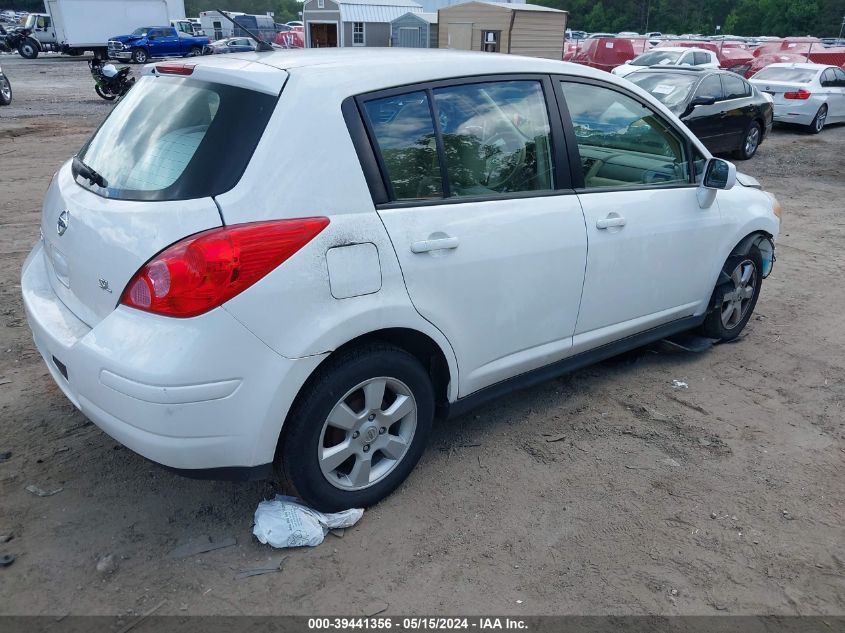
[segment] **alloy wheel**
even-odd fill
[[[10,84],[5,77],[0,77],[0,95],[2,95],[4,101],[8,102],[11,98],[11,89]]]
[[[815,128],[817,132],[820,132],[823,128],[825,124],[827,113],[827,109],[823,106],[817,114],[815,124]]]
[[[327,481],[338,488],[349,491],[365,489],[384,479],[404,458],[413,440],[417,422],[417,403],[410,388],[398,379],[387,377],[376,377],[361,382],[346,393],[335,405],[324,422],[317,451],[320,468]]]
[[[760,135],[760,129],[755,125],[750,129],[745,141],[744,147],[745,155],[751,157],[756,150],[759,143]]]
[[[730,276],[734,286],[733,290],[724,294],[722,299],[721,316],[721,322],[725,329],[730,330],[738,326],[744,319],[753,299],[757,282],[757,271],[753,261],[749,259],[744,259],[735,268]]]

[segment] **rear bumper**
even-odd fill
[[[811,99],[804,101],[794,100],[794,103],[774,103],[773,118],[775,122],[784,123],[790,123],[802,125],[810,125],[819,109],[821,104]]]
[[[270,349],[222,308],[191,319],[164,318],[120,306],[92,329],[82,322],[60,301],[50,286],[43,248],[40,242],[25,261],[21,283],[25,311],[36,345],[60,390],[94,423],[113,438],[148,459],[195,476],[218,475],[241,478],[268,473],[284,418],[301,386],[322,359],[321,355],[294,360],[285,358]]]

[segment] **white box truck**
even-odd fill
[[[184,0],[45,0],[46,14],[31,14],[23,26],[28,32],[17,47],[22,57],[35,58],[40,52],[53,51],[79,56],[88,50],[105,58],[109,38],[117,34],[129,33],[141,26],[168,26],[172,20],[185,19]]]

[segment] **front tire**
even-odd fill
[[[147,63],[148,59],[148,55],[146,50],[142,48],[137,48],[132,51],[131,57],[131,61],[135,63],[142,64]]]
[[[754,245],[746,256],[734,255],[729,257],[723,268],[723,272],[729,277],[729,281],[722,283],[715,288],[710,303],[711,309],[701,328],[703,336],[726,342],[734,339],[741,333],[751,316],[756,305],[762,287],[762,253]]]
[[[310,505],[321,511],[336,511],[357,507],[368,507],[388,496],[405,480],[423,453],[430,431],[434,414],[434,391],[427,372],[415,357],[401,349],[387,344],[371,344],[344,352],[329,362],[303,390],[288,417],[277,452],[276,467],[288,487]]]
[[[18,47],[18,51],[21,56],[26,59],[33,59],[37,58],[39,51],[38,46],[32,38],[27,38],[20,43]]]
[[[741,160],[749,160],[755,155],[760,143],[762,139],[762,130],[760,124],[756,121],[752,121],[749,125],[742,140],[742,144],[734,153],[735,157]]]
[[[825,126],[828,110],[827,104],[823,104],[818,111],[809,128],[810,133],[817,134],[821,132]]]

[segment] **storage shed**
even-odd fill
[[[415,13],[409,12],[391,21],[391,45],[395,47],[426,48],[438,48],[438,13]]]
[[[370,46],[385,47],[390,46],[391,30],[391,21],[407,13],[422,13],[422,7],[412,0],[306,0],[303,5],[303,17],[305,36],[305,46],[309,48],[326,47]]]
[[[507,53],[559,60],[563,57],[564,36],[569,12],[536,5],[474,0],[465,3],[444,8],[438,11],[439,47],[466,50]]]

